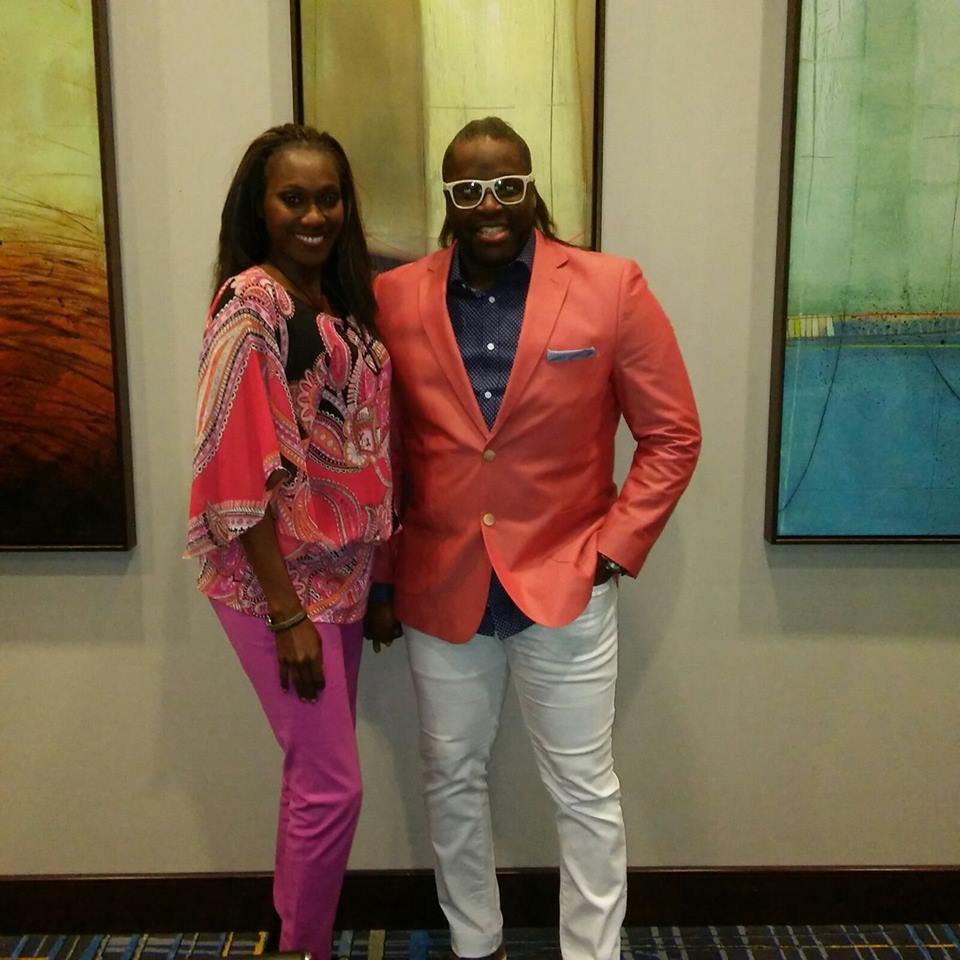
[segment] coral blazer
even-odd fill
[[[493,567],[512,599],[539,625],[558,627],[580,615],[591,595],[598,550],[636,575],[689,481],[699,453],[700,428],[694,399],[673,330],[636,264],[624,258],[568,247],[545,238],[538,230],[528,296],[512,371],[495,424],[487,428],[459,352],[445,300],[453,247],[378,276],[379,331],[392,357],[394,384],[392,419],[401,523],[376,578],[394,580],[395,613],[403,623],[456,644],[472,638],[483,616]],[[613,480],[615,434],[622,414],[636,442],[632,465],[620,491]]]

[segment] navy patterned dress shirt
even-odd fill
[[[447,305],[454,332],[469,379],[488,428],[492,426],[499,410],[514,362],[531,275],[535,241],[533,232],[516,259],[498,270],[495,284],[491,289],[480,291],[472,289],[463,279],[458,251],[452,258],[447,290]],[[483,618],[477,632],[505,639],[529,627],[534,622],[522,612],[508,594],[494,571]]]

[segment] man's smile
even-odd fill
[[[506,239],[509,235],[510,231],[508,226],[504,224],[486,224],[477,228],[476,232],[479,238],[485,242],[499,242]]]

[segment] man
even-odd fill
[[[561,244],[554,236],[550,216],[536,189],[528,146],[510,126],[496,117],[464,126],[447,149],[442,165],[447,214],[439,251],[378,278],[379,330],[393,358],[401,527],[392,544],[393,601],[372,603],[367,627],[376,642],[388,642],[402,622],[419,709],[424,786],[440,902],[449,922],[456,957],[503,957],[501,918],[495,872],[486,771],[501,712],[508,673],[512,674],[543,782],[555,804],[561,857],[561,947],[564,960],[617,959],[626,897],[625,837],[611,746],[616,672],[618,575],[635,576],[691,477],[701,443],[695,404],[672,329],[634,262]],[[622,413],[637,443],[632,466],[619,494],[613,480],[615,432]]]

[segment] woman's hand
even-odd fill
[[[291,678],[300,700],[308,702],[316,702],[319,692],[325,686],[321,639],[314,624],[307,618],[294,626],[275,635],[279,668],[280,682],[282,689],[288,692]]]
[[[364,620],[364,636],[372,640],[374,652],[379,653],[382,646],[389,647],[396,638],[402,636],[402,626],[395,616],[392,601],[370,601]]]
[[[266,597],[270,620],[274,623],[282,623],[303,614],[303,607],[291,580],[277,541],[272,514],[268,509],[267,514],[257,523],[239,536],[241,544]],[[315,702],[325,683],[323,670],[321,639],[314,624],[306,617],[292,627],[274,633],[279,666],[280,682],[284,691],[289,690],[291,676],[298,695],[302,701]]]

